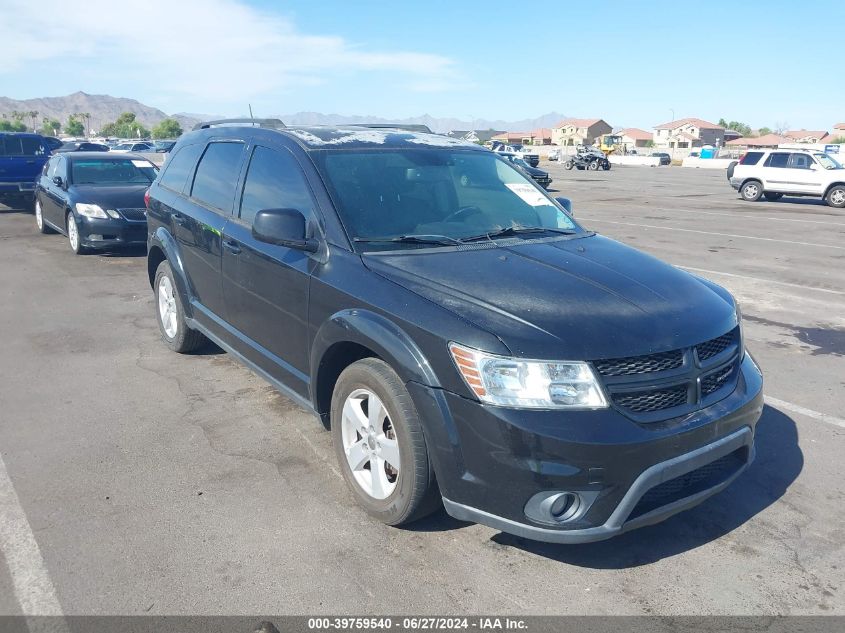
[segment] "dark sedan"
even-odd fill
[[[500,152],[498,154],[528,174],[531,178],[545,189],[548,189],[552,181],[548,172],[532,166],[525,160],[512,153]]]
[[[666,165],[671,165],[672,159],[669,153],[661,152],[653,152],[650,157],[656,157],[660,159],[659,165],[663,166]]]
[[[89,249],[108,249],[145,243],[147,228],[144,194],[156,176],[157,168],[149,161],[136,155],[87,152],[67,152],[53,155],[45,166],[36,185],[35,217],[39,231],[43,233],[59,232],[67,236],[71,248],[77,255]]]
[[[75,152],[105,152],[109,151],[109,147],[105,145],[101,144],[83,141],[75,141],[71,142],[66,142],[59,147],[54,149],[54,153]]]

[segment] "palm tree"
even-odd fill
[[[79,113],[74,113],[85,120],[85,126],[86,138],[90,136],[90,122],[91,114],[86,112]]]
[[[40,112],[34,110],[27,113],[30,118],[32,122],[32,127],[34,133],[36,131],[37,117],[39,113]]]

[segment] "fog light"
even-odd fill
[[[96,234],[91,234],[88,236],[88,240],[93,241],[102,241],[103,237],[102,235]]]
[[[580,504],[580,498],[576,493],[562,493],[553,498],[551,505],[549,509],[551,515],[555,520],[564,521],[574,515],[578,511]]]

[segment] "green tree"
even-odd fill
[[[44,117],[39,133],[45,136],[56,136],[61,128],[61,123],[56,119],[52,118]]]
[[[84,135],[84,127],[81,121],[78,120],[75,115],[70,115],[66,124],[64,128],[65,133],[71,136],[78,137]]]
[[[763,127],[759,128],[758,133],[762,136],[767,135],[772,133],[772,132],[771,128],[767,127]]]
[[[178,122],[175,119],[169,118],[163,120],[152,128],[152,137],[155,139],[175,139],[182,135],[183,131]]]
[[[751,127],[744,123],[737,121],[727,121],[723,118],[720,118],[718,124],[722,127],[740,132],[744,136],[750,136],[752,132]]]
[[[26,126],[22,121],[15,119],[10,121],[10,120],[5,119],[0,121],[0,131],[7,132],[24,132],[27,130]]]
[[[845,136],[839,136],[830,141],[830,144],[845,144]]]
[[[136,121],[136,114],[129,112],[124,112],[119,116],[115,122],[102,126],[99,132],[102,136],[111,136],[123,138],[131,138],[148,137],[151,132],[141,124]]]

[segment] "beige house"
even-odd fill
[[[724,127],[696,118],[684,118],[659,125],[654,127],[653,140],[655,147],[666,148],[685,148],[700,147],[704,145],[711,145],[720,147],[724,145]]]
[[[845,123],[838,123],[833,126],[833,131],[831,135],[834,139],[841,138],[845,138]]]
[[[637,128],[626,128],[617,133],[621,136],[621,140],[627,149],[646,147],[653,141],[653,136],[650,132]]]
[[[830,135],[825,131],[819,131],[805,130],[793,130],[784,132],[785,137],[786,136],[794,142],[801,143],[808,143],[812,144],[825,142],[825,140]]]
[[[604,134],[612,133],[612,128],[608,123],[601,119],[565,119],[557,124],[552,130],[552,143],[560,146],[584,144],[593,144],[596,138]]]

